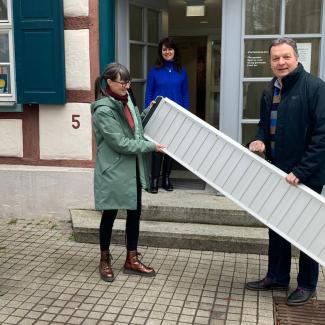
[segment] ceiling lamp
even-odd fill
[[[203,5],[187,5],[186,8],[186,16],[189,17],[200,16],[204,16],[205,14],[205,6]]]

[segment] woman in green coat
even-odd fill
[[[127,257],[124,266],[124,272],[146,276],[155,276],[153,268],[145,266],[138,258],[137,248],[139,233],[139,226],[141,211],[141,191],[148,188],[148,174],[146,153],[155,151],[163,152],[164,146],[145,140],[143,136],[143,130],[139,112],[129,95],[130,75],[127,69],[119,63],[110,63],[105,69],[101,76],[97,78],[95,83],[96,101],[91,105],[97,149],[96,154],[96,164],[94,172],[94,183],[95,209],[103,211],[100,225],[100,242],[101,256],[99,268],[101,278],[105,281],[113,281],[114,275],[111,265],[111,255],[109,249],[113,224],[117,214],[118,209],[127,209],[126,234]]]

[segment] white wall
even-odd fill
[[[94,209],[93,194],[93,169],[83,168],[74,168],[52,167],[0,165],[0,174],[1,184],[6,184],[6,186],[0,186],[0,218],[8,218],[12,217],[19,218],[38,218],[42,217],[46,218],[53,217],[63,220],[70,220],[69,208],[81,208]]]
[[[89,12],[89,0],[64,0],[64,15],[67,16],[73,17],[82,16],[88,16]]]
[[[23,139],[22,124],[22,120],[18,119],[1,119],[0,122],[0,156],[5,157],[23,157]]]
[[[65,38],[65,54],[66,76],[66,85],[67,89],[80,90],[91,90],[90,79],[90,69],[89,46],[89,30],[83,29],[85,30],[65,30],[64,34]]]
[[[90,105],[81,103],[68,103],[65,105],[40,105],[39,117],[40,137],[40,159],[67,159],[88,160],[92,160],[92,131]]]

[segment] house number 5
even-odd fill
[[[72,117],[72,126],[74,129],[78,129],[80,126],[80,120],[79,122],[80,115],[73,114]]]

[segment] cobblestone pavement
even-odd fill
[[[144,262],[154,267],[157,272],[156,278],[143,278],[136,276],[123,274],[122,269],[125,257],[125,249],[121,246],[112,246],[113,266],[116,276],[115,282],[109,283],[101,281],[98,273],[99,251],[98,245],[77,243],[73,240],[71,224],[46,219],[40,220],[0,219],[0,324],[185,324],[235,325],[242,324],[273,324],[273,314],[272,295],[286,295],[278,292],[255,292],[244,290],[245,281],[264,276],[267,264],[267,256],[219,253],[219,252],[140,247]],[[318,298],[324,295],[324,273],[321,269]],[[298,261],[294,260],[293,273],[296,273]],[[295,281],[290,288],[294,289]]]

